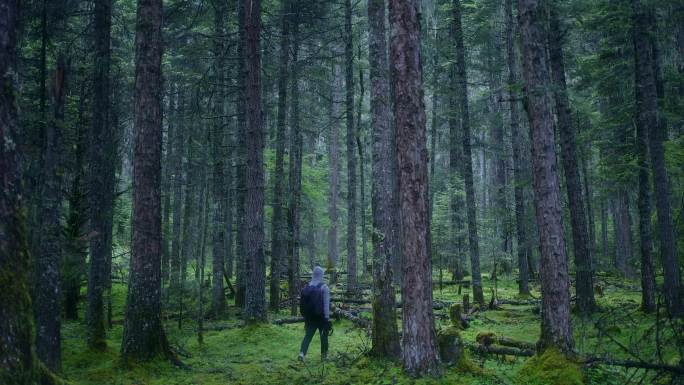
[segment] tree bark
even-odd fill
[[[93,70],[93,108],[89,144],[88,201],[89,209],[90,231],[93,235],[90,240],[90,261],[86,315],[88,348],[95,350],[104,350],[106,346],[103,293],[106,287],[107,267],[111,258],[112,233],[115,181],[115,135],[110,123],[110,81],[109,77],[111,54],[110,48],[112,0],[99,0],[95,2],[94,19],[95,60]]]
[[[460,0],[453,0],[453,24],[455,39],[455,50],[456,54],[455,67],[460,99],[460,111],[463,151],[461,159],[465,184],[469,247],[470,254],[473,297],[474,301],[483,306],[484,299],[480,269],[479,245],[473,176],[470,124],[468,98],[466,56],[461,20],[461,7]]]
[[[519,293],[525,295],[530,293],[528,281],[529,274],[528,257],[527,252],[529,248],[525,220],[526,216],[525,212],[523,164],[522,134],[520,127],[519,105],[517,100],[520,96],[515,92],[519,79],[519,72],[514,41],[516,36],[513,14],[513,0],[506,0],[505,6],[506,18],[506,34],[508,78],[507,82],[510,113],[511,134],[513,157],[513,168],[515,213],[517,244],[517,255],[519,275],[518,282]]]
[[[357,113],[357,119],[356,128],[357,134],[356,141],[358,150],[359,162],[359,179],[360,209],[359,211],[361,222],[362,266],[362,274],[365,275],[368,273],[368,259],[366,221],[366,205],[365,200],[366,196],[365,189],[365,164],[363,136],[361,121],[363,100],[365,91],[364,88],[363,73],[362,69],[359,69],[359,85],[360,91],[357,100],[357,105],[356,109]],[[359,47],[359,60],[361,60],[360,49],[360,44]]]
[[[176,110],[174,115],[176,120],[176,126],[174,138],[174,157],[173,161],[174,165],[173,190],[172,238],[170,262],[170,283],[169,292],[176,294],[180,285],[180,276],[183,241],[181,237],[182,224],[183,192],[183,160],[185,152],[185,103],[185,91],[183,83],[179,83],[177,87],[178,91]]]
[[[330,177],[330,198],[329,205],[330,227],[328,231],[328,270],[330,278],[330,282],[334,285],[337,281],[337,276],[336,269],[339,255],[338,236],[338,208],[339,186],[339,125],[341,97],[340,92],[342,88],[342,75],[341,67],[338,61],[334,59],[333,68],[333,74],[331,94],[330,128],[329,141]],[[332,53],[335,57],[337,52],[333,49]]]
[[[225,0],[215,0],[214,5],[214,32],[216,36],[214,44],[214,75],[216,87],[213,103],[214,122],[211,143],[213,166],[212,185],[214,206],[212,210],[213,214],[212,229],[212,288],[211,313],[216,317],[222,315],[226,308],[226,300],[223,283],[223,275],[225,259],[225,210],[226,198],[224,167],[225,154],[224,150],[225,126],[224,122],[225,74],[225,48],[223,42],[225,35],[224,17],[225,17]],[[204,255],[201,255],[202,261],[204,261]]]
[[[373,250],[373,294],[372,353],[377,356],[398,359],[401,354],[396,320],[395,293],[393,282],[392,251],[391,245],[396,241],[397,234],[392,226],[394,216],[396,216],[391,198],[396,192],[394,186],[396,182],[396,141],[392,119],[388,73],[387,50],[385,23],[385,0],[370,0],[368,4],[369,44],[370,97],[372,141],[372,217],[374,230],[372,234]]]
[[[551,73],[553,84],[558,130],[560,135],[561,153],[572,228],[574,258],[576,273],[576,305],[581,314],[589,314],[595,309],[595,303],[593,289],[593,276],[592,257],[589,245],[589,239],[586,221],[584,200],[579,170],[579,161],[574,129],[572,125],[571,112],[566,89],[565,68],[562,48],[563,40],[560,22],[556,10],[552,7],[550,14],[550,26],[549,49]]]
[[[530,123],[532,143],[532,165],[534,172],[535,207],[540,240],[540,271],[542,291],[542,307],[541,335],[538,343],[540,352],[549,347],[554,347],[566,353],[571,353],[573,345],[570,321],[570,285],[561,212],[559,179],[556,168],[556,158],[550,89],[551,81],[547,64],[545,25],[545,8],[541,0],[518,0],[518,4],[526,98],[526,106]]]
[[[290,128],[289,185],[288,230],[290,235],[288,272],[289,294],[291,301],[290,311],[293,316],[297,314],[297,301],[294,300],[299,293],[300,253],[300,224],[301,182],[302,152],[303,137],[299,125],[299,65],[298,61],[299,45],[299,9],[296,4],[293,9],[292,32],[293,53],[291,72]]]
[[[246,92],[246,121],[247,125],[246,142],[246,176],[245,217],[243,224],[245,255],[245,276],[247,280],[245,308],[243,316],[246,322],[260,322],[267,320],[267,312],[265,300],[265,266],[264,243],[264,175],[263,154],[264,140],[263,123],[261,107],[261,85],[260,74],[261,68],[260,45],[261,15],[261,0],[247,0],[244,9],[245,26]]]
[[[283,196],[285,179],[284,166],[284,161],[286,130],[288,69],[289,63],[290,45],[289,28],[291,7],[289,1],[282,2],[280,49],[278,83],[278,102],[277,119],[275,172],[272,203],[273,211],[271,253],[270,299],[269,306],[271,310],[278,310],[280,302],[280,282],[282,266],[287,256],[287,225],[284,210],[284,200]]]
[[[432,305],[430,231],[428,213],[427,159],[425,114],[423,100],[422,67],[420,56],[420,32],[418,6],[414,1],[389,0],[389,10],[391,75],[396,133],[396,144],[400,198],[402,261],[402,316],[403,332],[402,341],[404,369],[414,375],[435,374],[439,372],[439,360]]]
[[[357,209],[356,205],[357,189],[356,160],[356,134],[353,117],[354,105],[353,107],[354,93],[353,70],[353,50],[352,17],[351,0],[345,0],[344,4],[345,12],[345,60],[346,120],[347,135],[346,142],[347,166],[348,179],[347,200],[347,213],[348,217],[347,226],[347,292],[355,292],[357,284],[356,279],[357,271],[356,267],[357,263],[356,246],[356,229]]]
[[[135,128],[135,142],[133,180],[133,203],[131,265],[121,353],[124,362],[150,360],[160,355],[171,357],[161,318],[161,204],[160,197],[161,141],[161,105],[162,77],[161,68],[162,46],[161,26],[163,13],[161,0],[139,0],[137,10],[136,35]]]
[[[61,223],[62,179],[61,153],[62,131],[64,127],[64,108],[66,93],[66,67],[63,56],[60,54],[57,61],[52,98],[53,114],[46,128],[46,138],[43,169],[42,196],[40,219],[41,223],[39,253],[36,259],[36,269],[37,277],[35,297],[36,321],[36,352],[39,359],[53,372],[61,372],[61,344],[60,267],[62,258],[61,243],[62,228]]]
[[[664,282],[663,289],[666,303],[668,310],[673,317],[684,317],[684,304],[682,300],[682,290],[681,275],[674,233],[674,229],[669,198],[669,184],[664,155],[663,141],[666,137],[665,126],[659,121],[658,96],[656,85],[657,74],[653,72],[656,64],[652,53],[654,48],[649,38],[650,27],[648,13],[640,0],[632,0],[636,72],[638,123],[647,133],[653,176],[662,263],[664,272]],[[642,258],[643,260],[644,245],[642,245]],[[640,215],[643,209],[640,204]],[[643,133],[638,137],[643,139]]]
[[[245,34],[245,3],[249,0],[237,0],[238,37],[237,52],[237,84],[238,90],[236,97],[237,128],[235,173],[236,179],[235,199],[236,209],[236,248],[235,252],[236,258],[236,287],[235,306],[244,308],[246,287],[245,274],[244,220],[245,194],[246,183],[245,174],[245,170],[246,166],[245,161],[246,155],[245,151],[246,139],[246,92],[245,81],[246,77],[245,56],[245,45],[240,43],[246,41]]]
[[[13,144],[0,146],[0,345],[0,363],[0,382],[9,384],[32,385],[38,381],[38,360],[33,352],[33,319],[27,279],[29,254],[26,240],[25,211],[21,192],[20,153],[19,143],[22,132],[18,124],[18,99],[17,44],[18,0],[5,0],[0,3],[0,141],[5,144]]]

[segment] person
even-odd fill
[[[320,266],[316,266],[313,270],[312,275],[312,279],[308,285],[302,290],[300,297],[300,312],[304,318],[305,330],[305,335],[300,347],[299,360],[303,362],[312,339],[318,329],[321,342],[321,359],[325,360],[327,356],[328,346],[328,335],[331,326],[330,321],[330,290],[323,280],[324,271]]]

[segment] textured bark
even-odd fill
[[[299,23],[298,8],[295,8],[291,27],[293,41],[291,74],[290,127],[289,184],[288,229],[290,238],[289,243],[288,280],[289,297],[293,299],[297,297],[299,288],[300,258],[300,232],[301,176],[303,136],[300,128],[299,105],[299,65],[298,61],[299,45]],[[293,317],[297,312],[297,301],[292,300],[290,310]]]
[[[359,213],[361,221],[360,225],[361,227],[362,261],[362,274],[365,275],[368,273],[368,260],[367,239],[366,216],[365,170],[365,159],[362,127],[361,123],[363,99],[365,94],[363,71],[359,68],[359,85],[360,91],[357,100],[357,118],[356,129],[357,133],[356,140],[358,150],[359,162],[359,202],[360,208]],[[360,45],[358,59],[361,60]]]
[[[36,259],[36,269],[37,277],[35,297],[36,321],[36,352],[39,359],[53,372],[61,372],[61,349],[60,266],[62,257],[61,242],[62,226],[61,228],[62,174],[60,159],[62,153],[61,149],[62,133],[64,126],[64,107],[66,92],[66,65],[61,54],[58,58],[53,87],[52,101],[53,113],[47,126],[43,171],[41,214],[40,212],[41,223],[39,253]]]
[[[25,209],[21,192],[20,158],[21,154],[18,145],[22,133],[18,124],[17,98],[18,94],[17,47],[18,0],[2,0],[0,4],[0,141],[6,145],[0,146],[0,347],[0,383],[23,385],[34,385],[38,378],[38,361],[33,352],[33,319],[27,279],[29,257],[25,235]]]
[[[565,179],[565,185],[568,199],[572,231],[575,268],[576,272],[576,304],[579,311],[584,314],[592,312],[595,307],[593,288],[593,276],[592,257],[589,245],[589,240],[585,212],[585,207],[579,170],[579,157],[574,130],[571,119],[571,112],[566,89],[565,68],[562,48],[563,40],[560,22],[556,10],[552,8],[550,14],[550,26],[549,49],[551,73],[553,84],[558,130],[560,135],[561,155]]]
[[[475,205],[475,194],[473,176],[470,124],[468,98],[467,72],[466,67],[466,56],[461,20],[461,7],[460,0],[453,0],[453,16],[452,20],[454,29],[456,58],[455,62],[456,76],[458,84],[462,138],[463,152],[461,160],[465,185],[469,248],[470,254],[473,298],[479,305],[484,305],[484,299],[480,269],[479,242],[477,227],[477,213]]]
[[[175,117],[176,121],[176,125],[174,141],[174,154],[173,165],[174,169],[173,184],[173,191],[172,240],[170,262],[170,292],[177,293],[180,283],[181,256],[182,242],[181,234],[182,226],[183,178],[183,162],[185,147],[184,143],[185,139],[184,131],[185,107],[184,86],[179,83]]]
[[[171,207],[172,185],[172,161],[174,154],[173,140],[175,133],[176,120],[174,115],[177,90],[170,86],[168,97],[168,104],[166,110],[166,133],[163,145],[162,176],[162,195],[163,199],[162,204],[162,286],[169,281],[170,273],[171,233]]]
[[[530,123],[532,143],[532,164],[534,175],[535,204],[541,254],[540,269],[542,295],[542,307],[541,335],[538,344],[541,351],[549,347],[554,347],[566,353],[572,352],[573,343],[570,320],[570,279],[569,279],[561,210],[559,179],[556,168],[556,158],[551,100],[551,80],[547,66],[544,8],[543,2],[536,0],[518,0],[518,7],[522,46],[523,68],[526,96],[526,106]]]
[[[615,197],[612,203],[613,208],[614,224],[613,228],[615,235],[615,246],[614,263],[619,272],[625,276],[629,277],[633,274],[629,263],[632,259],[631,221],[629,196],[623,187],[618,189]]]
[[[162,23],[162,0],[139,0],[137,10],[136,35],[136,68],[134,121],[135,133],[135,145],[133,167],[133,203],[131,265],[121,352],[124,362],[149,360],[161,355],[166,356],[170,354],[161,318],[161,203],[160,199],[161,139],[161,108],[162,78],[161,67],[162,45],[161,27]]]
[[[224,164],[225,156],[224,152],[225,124],[224,120],[225,78],[225,48],[223,42],[225,31],[224,21],[226,4],[224,0],[214,0],[214,32],[217,36],[214,45],[214,76],[217,89],[213,101],[213,108],[214,122],[211,143],[212,159],[213,163],[212,190],[214,204],[212,210],[212,288],[211,311],[215,317],[224,313],[226,306],[226,300],[223,283],[223,279],[225,256],[225,217],[226,211],[224,207],[227,199],[225,188],[226,184],[224,172],[225,168]],[[201,258],[204,263],[204,253]]]
[[[393,284],[392,253],[391,245],[396,241],[397,236],[392,225],[396,212],[389,197],[396,193],[394,186],[396,182],[396,158],[395,139],[390,102],[390,91],[388,75],[387,49],[385,25],[385,0],[370,0],[368,4],[369,40],[369,61],[371,122],[372,138],[372,217],[374,230],[372,234],[373,250],[373,296],[372,353],[377,356],[399,359],[401,352],[396,320],[395,299],[395,292]]]
[[[636,129],[637,134],[635,148],[637,153],[638,173],[638,199],[640,254],[642,297],[641,308],[646,312],[650,313],[656,311],[656,286],[652,252],[651,203],[649,173],[647,125],[648,121],[648,113],[644,108],[644,101],[640,89],[640,78],[637,74],[636,79],[635,95],[637,100]],[[638,64],[635,69],[635,73],[639,72]],[[638,57],[635,62],[638,63]]]
[[[402,262],[402,325],[402,357],[405,370],[414,375],[435,374],[439,372],[439,357],[436,339],[432,298],[430,233],[428,213],[427,161],[425,115],[423,100],[422,69],[420,54],[420,28],[417,4],[412,1],[389,0],[389,9],[391,79],[394,105],[394,118],[396,130],[396,144],[400,199]]]
[[[660,120],[658,108],[658,94],[656,86],[657,75],[654,70],[657,63],[653,56],[654,47],[649,39],[650,30],[648,13],[640,0],[632,0],[636,70],[638,122],[647,132],[654,186],[662,263],[664,272],[664,281],[663,290],[668,310],[672,316],[684,317],[684,304],[682,298],[682,288],[681,275],[674,232],[674,228],[669,199],[669,184],[664,156],[663,141],[666,137],[665,126]]]
[[[348,181],[347,198],[347,265],[347,291],[352,292],[356,290],[357,282],[356,230],[357,208],[356,206],[357,186],[356,163],[356,134],[353,116],[354,106],[353,107],[354,93],[353,70],[353,45],[351,0],[345,0],[344,4],[345,12],[345,82],[346,100],[345,105],[346,109],[345,113],[346,119],[346,144],[347,166]]]
[[[245,81],[246,77],[245,56],[245,45],[240,42],[245,42],[245,3],[249,0],[237,0],[238,37],[237,52],[237,84],[238,90],[236,97],[237,128],[235,173],[236,181],[235,195],[236,215],[236,288],[235,305],[238,307],[243,307],[245,303],[245,292],[246,288],[245,273],[244,222],[245,192],[246,185],[245,172],[246,165],[245,163],[246,155],[245,151],[246,131],[246,94]]]
[[[330,190],[329,207],[330,227],[328,231],[328,269],[331,283],[337,283],[337,277],[336,269],[339,256],[338,235],[338,220],[339,178],[339,121],[341,98],[340,91],[342,88],[342,73],[340,65],[336,60],[333,65],[333,74],[331,96],[330,127],[329,142],[328,146],[330,163]],[[333,49],[333,55],[338,54]]]
[[[95,62],[93,71],[93,102],[92,123],[89,138],[89,151],[88,200],[91,238],[90,243],[90,261],[86,315],[88,345],[90,349],[101,350],[106,347],[103,293],[107,285],[107,268],[111,259],[112,232],[115,180],[115,136],[110,123],[110,84],[109,73],[110,69],[111,13],[112,0],[99,0],[95,2],[94,17]]]
[[[284,160],[286,131],[288,68],[289,62],[290,39],[289,34],[290,6],[288,1],[284,1],[282,5],[279,67],[278,80],[278,104],[276,128],[276,153],[274,183],[272,203],[273,213],[272,227],[271,258],[270,268],[271,272],[270,281],[270,299],[269,306],[271,310],[278,310],[280,301],[280,281],[283,263],[287,257],[287,227],[283,197],[285,180],[284,167]]]
[[[261,85],[260,76],[261,68],[260,45],[261,13],[261,0],[247,0],[244,7],[245,29],[245,43],[246,77],[245,81],[246,95],[246,124],[246,191],[244,211],[245,215],[243,226],[245,253],[245,277],[250,285],[246,285],[244,318],[246,322],[264,321],[268,318],[265,300],[265,266],[264,243],[264,172],[263,157],[264,137],[261,107]]]
[[[529,251],[526,225],[525,220],[526,216],[525,212],[523,164],[522,134],[520,128],[519,104],[517,100],[520,96],[514,91],[519,81],[519,72],[514,41],[516,36],[513,14],[513,0],[506,0],[505,6],[506,22],[506,36],[508,77],[507,81],[510,113],[511,137],[512,142],[515,214],[517,245],[517,255],[519,275],[518,282],[518,289],[520,294],[529,294],[528,278],[529,274],[527,250]]]

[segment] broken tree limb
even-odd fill
[[[521,349],[509,347],[504,347],[492,345],[487,346],[479,344],[466,344],[467,347],[476,352],[482,354],[487,354],[510,355],[516,356],[529,357],[534,356],[535,350]]]
[[[599,364],[617,366],[629,368],[636,368],[650,370],[666,371],[680,375],[684,375],[684,366],[680,366],[647,362],[643,361],[629,360],[617,360],[606,357],[602,357],[590,356],[581,361],[586,365]]]
[[[277,325],[290,324],[305,322],[303,317],[290,317],[292,318],[277,319],[272,322]]]

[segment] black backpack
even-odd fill
[[[324,316],[323,303],[323,291],[322,289],[323,283],[320,283],[314,286],[310,285],[305,286],[301,292],[300,297],[300,312],[305,318],[320,317]]]

